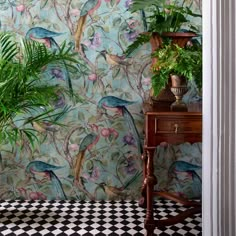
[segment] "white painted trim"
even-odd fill
[[[203,236],[236,236],[236,163],[235,159],[236,131],[236,126],[235,122],[236,118],[235,112],[236,108],[236,85],[235,81],[236,75],[236,61],[235,63],[236,53],[235,36],[236,32],[235,23],[235,13],[236,7],[235,0],[220,1],[212,0],[203,1],[203,100]]]
[[[212,119],[212,98],[213,94],[212,87],[213,70],[212,39],[212,16],[213,12],[212,5],[212,1],[203,1],[202,6],[203,20],[202,24],[203,34],[203,151],[202,155],[203,159],[203,168],[202,177],[203,181],[202,198],[203,207],[202,212],[202,224],[203,236],[212,236],[213,229],[212,204],[212,182],[211,178],[212,174],[212,149],[212,132],[213,128]]]

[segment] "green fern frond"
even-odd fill
[[[152,34],[140,34],[131,45],[130,44],[125,52],[126,56],[130,56],[136,49],[150,41],[151,35]]]

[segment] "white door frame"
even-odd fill
[[[235,0],[202,0],[203,14],[203,111],[203,221],[203,236],[236,236],[236,154],[235,150],[236,144],[236,118],[235,114],[236,108],[236,71],[236,44],[235,40],[236,30],[235,26],[236,22],[235,18],[236,6]]]

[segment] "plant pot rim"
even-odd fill
[[[196,33],[190,32],[164,32],[163,31],[162,36],[167,37],[177,37],[175,38],[180,37],[188,37],[186,38],[196,37],[197,35]]]

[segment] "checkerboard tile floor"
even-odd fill
[[[8,236],[21,235],[23,236],[32,235],[38,236],[43,235],[54,236],[52,235],[68,236],[66,235],[77,236],[84,235],[88,236],[92,235],[103,236],[107,235],[112,236],[120,235],[125,236],[134,235],[138,236],[145,235],[145,231],[143,227],[143,223],[145,214],[145,209],[138,207],[137,201],[98,201],[94,202],[84,201],[9,201],[0,200],[0,235],[10,235]],[[177,224],[166,228],[162,230],[156,229],[155,234],[162,236],[171,235],[175,236],[184,235],[188,236],[193,235],[201,235],[201,216],[197,215],[193,218],[187,218],[185,222],[181,224]],[[157,207],[155,208],[160,217],[164,217],[169,214],[174,215],[185,209],[181,205],[168,201],[160,200],[154,203]]]

